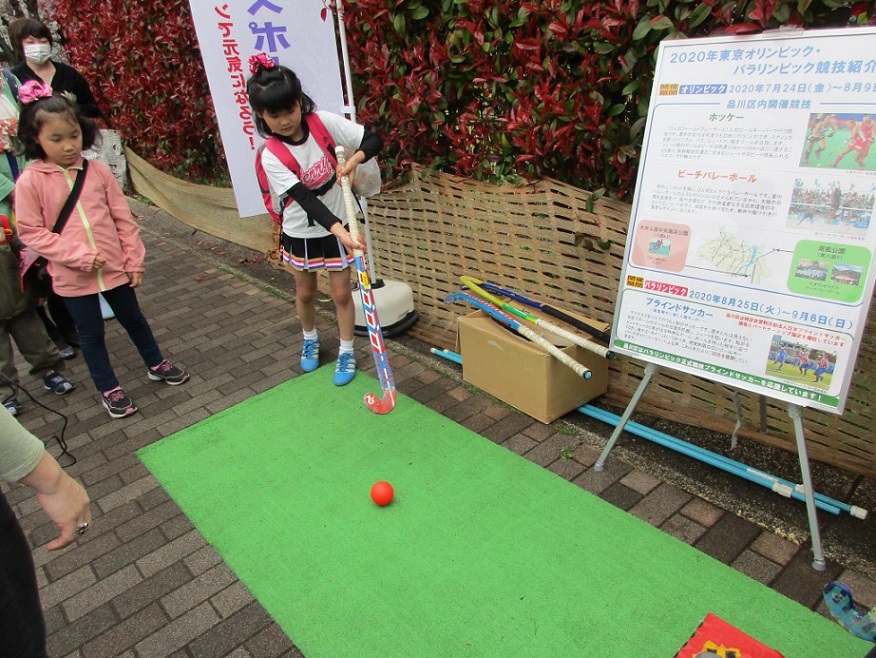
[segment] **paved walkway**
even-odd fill
[[[136,457],[135,450],[298,375],[300,333],[291,302],[288,274],[274,272],[255,277],[234,247],[190,230],[151,207],[132,203],[142,216],[148,273],[139,298],[165,354],[192,372],[191,382],[175,388],[148,381],[136,353],[115,322],[108,323],[109,345],[119,379],[141,410],[129,419],[111,421],[100,405],[80,356],[69,362],[67,372],[79,385],[65,397],[52,396],[31,376],[22,380],[36,401],[65,416],[66,422],[23,396],[22,423],[44,440],[62,433],[76,462],[68,470],[85,484],[93,501],[94,522],[78,547],[50,555],[43,547],[55,533],[26,487],[4,485],[34,546],[52,658],[289,657],[302,655],[212,549]],[[546,427],[462,382],[459,368],[430,355],[427,346],[405,337],[388,341],[398,390],[467,427],[554,472],[809,607],[820,610],[820,588],[837,576],[847,582],[866,609],[876,604],[872,520],[824,519],[828,564],[826,573],[813,572],[801,504],[758,492],[742,482],[635,439],[621,441],[601,474],[591,468],[610,430],[575,413]],[[816,477],[842,482],[865,505],[874,488],[872,482],[816,469]],[[333,319],[325,314],[318,319],[325,346],[336,344]],[[365,342],[358,341],[360,363],[373,367]],[[753,522],[746,510],[768,510],[767,521]],[[59,446],[50,440],[50,451],[57,456]]]

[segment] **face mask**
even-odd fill
[[[51,55],[51,46],[47,44],[29,44],[24,46],[24,54],[27,59],[37,64],[43,64],[48,61]]]

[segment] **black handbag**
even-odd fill
[[[26,290],[29,286],[33,295],[38,298],[48,297],[52,292],[52,281],[47,267],[48,261],[26,246],[19,253],[19,265],[22,290]],[[77,177],[70,194],[60,212],[52,231],[60,235],[79,199],[87,171],[88,165],[88,160],[83,159],[81,172]]]

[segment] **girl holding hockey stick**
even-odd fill
[[[356,363],[353,349],[355,312],[351,289],[352,251],[366,248],[362,241],[353,239],[341,218],[346,216],[343,192],[337,183],[339,175],[354,178],[357,166],[380,152],[384,142],[380,137],[362,126],[330,112],[316,111],[315,103],[303,90],[299,79],[293,71],[277,64],[266,54],[260,53],[249,58],[251,76],[246,85],[257,131],[266,139],[266,147],[259,152],[256,171],[262,168],[269,186],[270,198],[265,200],[269,212],[277,213],[281,222],[280,252],[282,260],[293,269],[296,288],[296,308],[303,331],[303,342],[300,364],[303,371],[311,372],[319,366],[320,341],[315,324],[315,304],[318,270],[328,270],[331,297],[335,306],[340,340],[339,354],[333,381],[339,387],[348,384],[355,377]],[[339,168],[334,152],[335,144],[355,150]]]

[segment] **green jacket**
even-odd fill
[[[21,244],[14,230],[12,236],[7,236],[3,226],[0,226],[0,321],[5,321],[22,313],[33,307],[33,300],[30,294],[22,293],[20,286],[18,250]],[[11,219],[12,215],[12,194],[15,182],[10,157],[15,159],[20,174],[25,165],[25,159],[4,150],[0,155],[0,213]],[[0,76],[0,85],[2,85],[2,92],[11,103],[18,104],[18,100],[7,83],[5,77]],[[14,243],[17,249],[11,248]]]
[[[15,182],[13,175],[13,171],[10,162],[10,157],[14,158],[17,163],[19,173],[23,170],[26,164],[25,158],[3,150],[0,154],[0,213],[5,215],[11,218],[11,197]],[[9,101],[17,105],[18,101],[3,76],[0,76],[0,84],[2,84],[2,92]]]
[[[14,231],[12,236],[8,236],[2,226],[0,226],[0,322],[16,317],[34,306],[34,301],[29,292],[22,293],[20,285],[18,249],[21,245],[17,235]],[[13,243],[18,247],[13,249]]]

